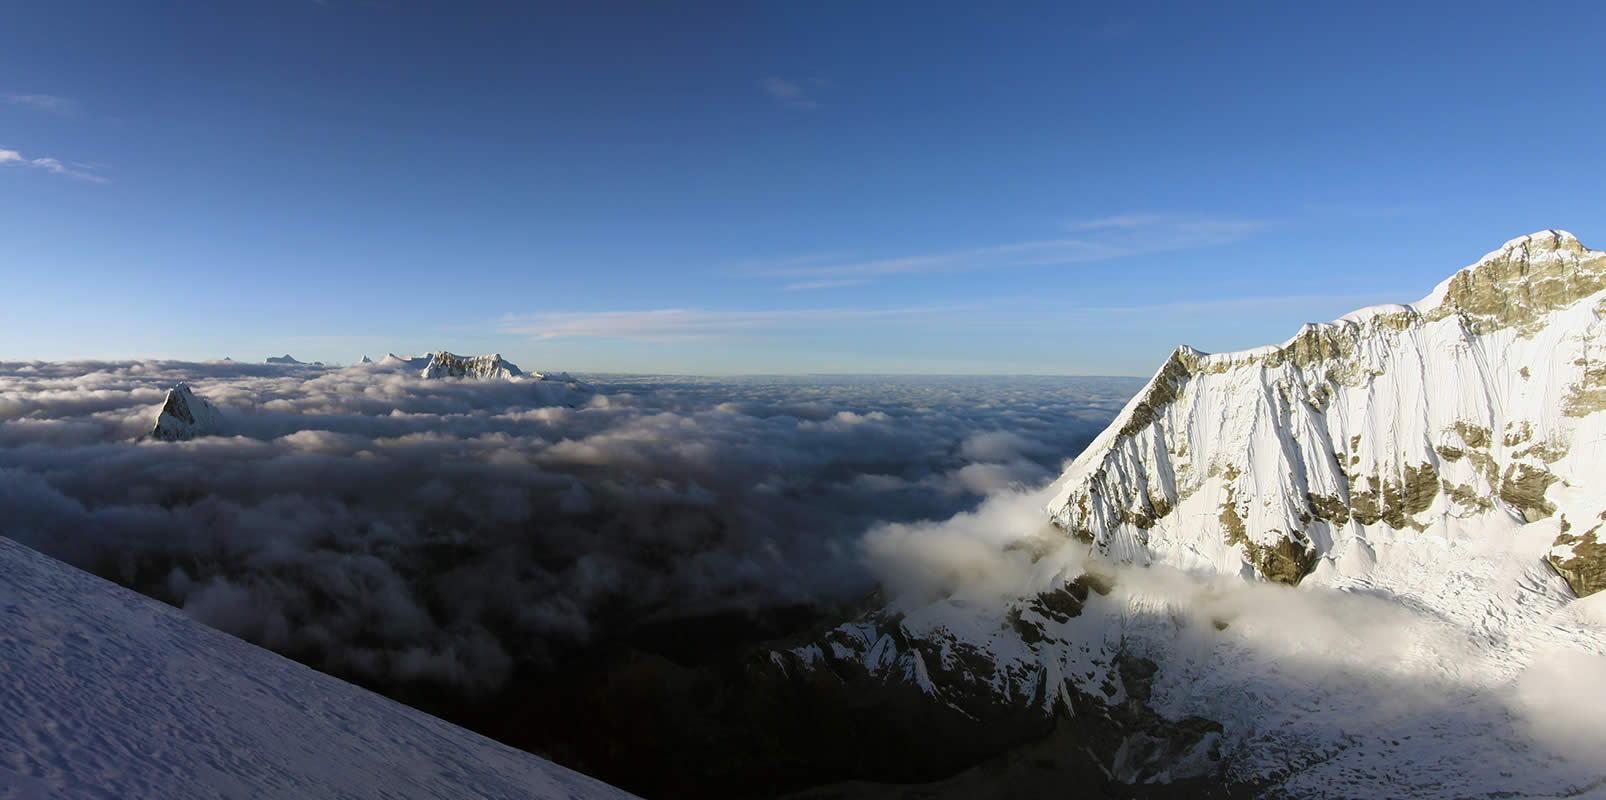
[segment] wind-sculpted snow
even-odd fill
[[[871,588],[854,542],[874,522],[953,514],[997,488],[1045,481],[1104,425],[1140,382],[1122,379],[682,379],[591,376],[594,391],[569,382],[424,380],[406,359],[388,359],[341,369],[298,365],[154,362],[0,362],[0,532],[176,605],[202,621],[343,675],[387,681],[436,680],[469,690],[492,690],[515,668],[628,633],[632,627],[685,615],[835,602]],[[177,443],[142,441],[171,386],[182,381],[220,407],[222,433]]]
[[[50,798],[550,798],[554,800],[599,800],[631,797],[620,790],[393,702],[196,623],[180,612],[0,538],[0,727],[0,796],[22,800]]]

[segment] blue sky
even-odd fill
[[[0,34],[0,259],[12,296],[0,321],[0,358],[163,357],[349,361],[390,351],[500,351],[524,367],[579,371],[1149,374],[1179,342],[1214,351],[1266,344],[1365,304],[1415,301],[1451,272],[1513,237],[1556,226],[1606,248],[1606,64],[1601,58],[1606,6],[1477,4],[831,4],[508,4],[353,2],[118,3],[58,1],[11,4]]]

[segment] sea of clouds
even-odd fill
[[[687,378],[591,375],[586,383],[426,380],[403,366],[380,364],[335,368],[208,362],[0,362],[0,533],[181,607],[203,622],[340,673],[376,680],[438,680],[469,691],[495,689],[517,664],[540,664],[644,624],[687,616],[848,602],[873,588],[863,534],[881,525],[947,518],[975,507],[989,494],[1044,484],[1100,431],[1142,382],[1107,378]],[[226,434],[181,442],[137,441],[151,428],[168,388],[183,380],[222,410]]]

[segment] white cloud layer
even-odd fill
[[[951,515],[978,502],[980,492],[1014,481],[1039,482],[1088,441],[1138,386],[1135,381],[1100,379],[846,379],[833,381],[612,378],[594,393],[549,383],[430,381],[375,365],[341,369],[249,363],[124,362],[0,362],[0,533],[183,607],[207,623],[352,677],[386,680],[429,679],[489,690],[520,663],[538,665],[658,620],[720,611],[834,603],[870,588],[854,542],[877,521]],[[178,443],[132,441],[151,426],[166,388],[182,379],[220,407],[229,435]]]

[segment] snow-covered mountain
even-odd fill
[[[381,798],[506,797],[599,800],[631,797],[618,789],[389,700],[202,625],[180,612],[0,537],[0,708],[0,796],[25,800],[49,798],[287,798],[320,797]]]
[[[463,378],[516,380],[525,375],[518,367],[503,359],[500,354],[473,356],[460,356],[444,351],[439,351],[432,354],[429,361],[420,374],[424,378],[429,379],[450,377]],[[530,376],[539,380],[541,375],[537,373]]]
[[[169,390],[157,417],[155,424],[148,437],[159,441],[184,441],[200,436],[216,435],[222,432],[223,424],[222,415],[210,402],[196,394],[187,384],[180,383]]]
[[[1056,523],[1118,560],[1249,575],[1294,584],[1315,570],[1324,582],[1370,577],[1410,584],[1414,576],[1394,576],[1385,551],[1453,520],[1465,527],[1545,522],[1556,545],[1548,558],[1581,596],[1606,588],[1606,543],[1595,540],[1606,514],[1606,488],[1598,484],[1606,441],[1606,404],[1606,343],[1601,317],[1606,310],[1606,253],[1586,249],[1567,232],[1548,231],[1516,239],[1448,279],[1417,304],[1366,308],[1330,324],[1309,325],[1280,346],[1211,356],[1182,346],[1066,475],[1048,510]]]
[[[868,550],[936,588],[909,592],[814,641],[770,654],[778,672],[918,692],[929,708],[982,722],[1002,708],[1032,713],[1082,737],[1056,751],[1084,774],[1131,786],[1197,779],[1257,797],[1577,796],[1606,790],[1606,592],[1606,548],[1596,539],[1606,516],[1606,364],[1606,253],[1586,249],[1567,232],[1548,231],[1516,239],[1451,277],[1417,304],[1366,308],[1331,323],[1307,326],[1281,346],[1212,355],[1180,347],[1102,435],[1042,493],[994,499],[973,514],[925,527],[889,526],[868,536]],[[967,538],[1006,545],[992,557],[951,543]],[[940,545],[964,556],[925,565]]]
[[[376,362],[364,356],[358,365],[384,370],[418,370],[419,376],[425,379],[458,378],[467,379],[519,381],[551,381],[580,385],[569,373],[524,371],[498,354],[463,356],[442,350],[421,355],[398,355],[392,352]]]
[[[299,365],[305,363],[296,359],[288,354],[276,357],[269,357],[265,359],[265,363],[271,364],[292,365]]]

